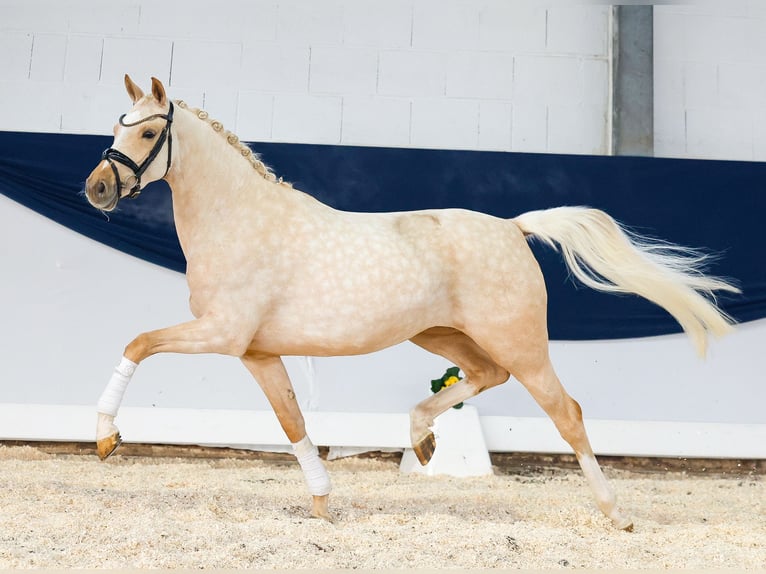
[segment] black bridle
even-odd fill
[[[166,170],[163,176],[167,175],[171,165],[172,149],[172,139],[171,126],[173,119],[174,108],[173,103],[169,102],[169,110],[167,114],[155,114],[132,123],[124,123],[125,114],[119,117],[119,124],[125,127],[132,127],[157,118],[166,119],[166,124],[146,158],[139,165],[124,153],[114,148],[108,148],[102,154],[102,159],[108,162],[114,174],[117,188],[117,198],[120,199],[123,184],[120,178],[116,162],[120,163],[132,170],[135,182],[126,196],[131,199],[139,195],[141,190],[141,177],[150,165],[156,158],[167,139],[168,147]]]

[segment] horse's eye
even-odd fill
[[[147,130],[143,132],[142,137],[145,139],[153,139],[156,135],[156,133],[152,130]]]

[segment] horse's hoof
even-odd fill
[[[317,518],[325,520],[333,524],[335,523],[334,517],[329,513],[328,504],[329,495],[325,495],[323,496],[313,496],[311,515],[313,518]]]
[[[628,532],[633,532],[634,526],[632,521],[626,518],[623,518],[619,520],[613,520],[613,523],[616,528]]]
[[[436,446],[436,441],[433,433],[430,433],[413,445],[413,449],[421,465],[426,466],[434,454]]]
[[[97,440],[97,454],[102,461],[107,459],[122,443],[122,439],[118,431],[115,433],[103,438]]]

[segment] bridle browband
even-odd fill
[[[155,160],[166,140],[168,144],[168,148],[166,170],[163,176],[167,175],[171,165],[172,151],[172,134],[170,129],[173,120],[174,108],[173,103],[169,101],[169,110],[167,114],[155,114],[131,123],[125,123],[124,119],[127,114],[120,115],[119,122],[123,127],[132,127],[157,118],[165,119],[166,123],[157,140],[147,156],[140,165],[122,152],[114,148],[108,148],[102,154],[102,159],[108,162],[114,174],[117,188],[117,198],[120,199],[123,184],[120,179],[118,169],[115,162],[121,163],[131,170],[135,179],[135,183],[125,197],[132,199],[138,196],[141,191],[141,178],[151,163]]]

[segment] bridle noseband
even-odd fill
[[[123,152],[111,147],[102,152],[102,159],[108,162],[114,174],[117,188],[117,198],[120,199],[123,185],[115,162],[121,163],[132,170],[135,182],[126,196],[131,199],[137,197],[141,190],[141,177],[157,156],[166,140],[168,144],[167,162],[165,174],[166,176],[171,166],[172,148],[172,134],[170,129],[173,119],[174,108],[173,103],[169,102],[169,110],[167,114],[155,114],[132,123],[124,123],[125,114],[119,117],[119,123],[124,127],[132,127],[157,118],[165,119],[166,123],[152,149],[140,165],[135,162]]]

